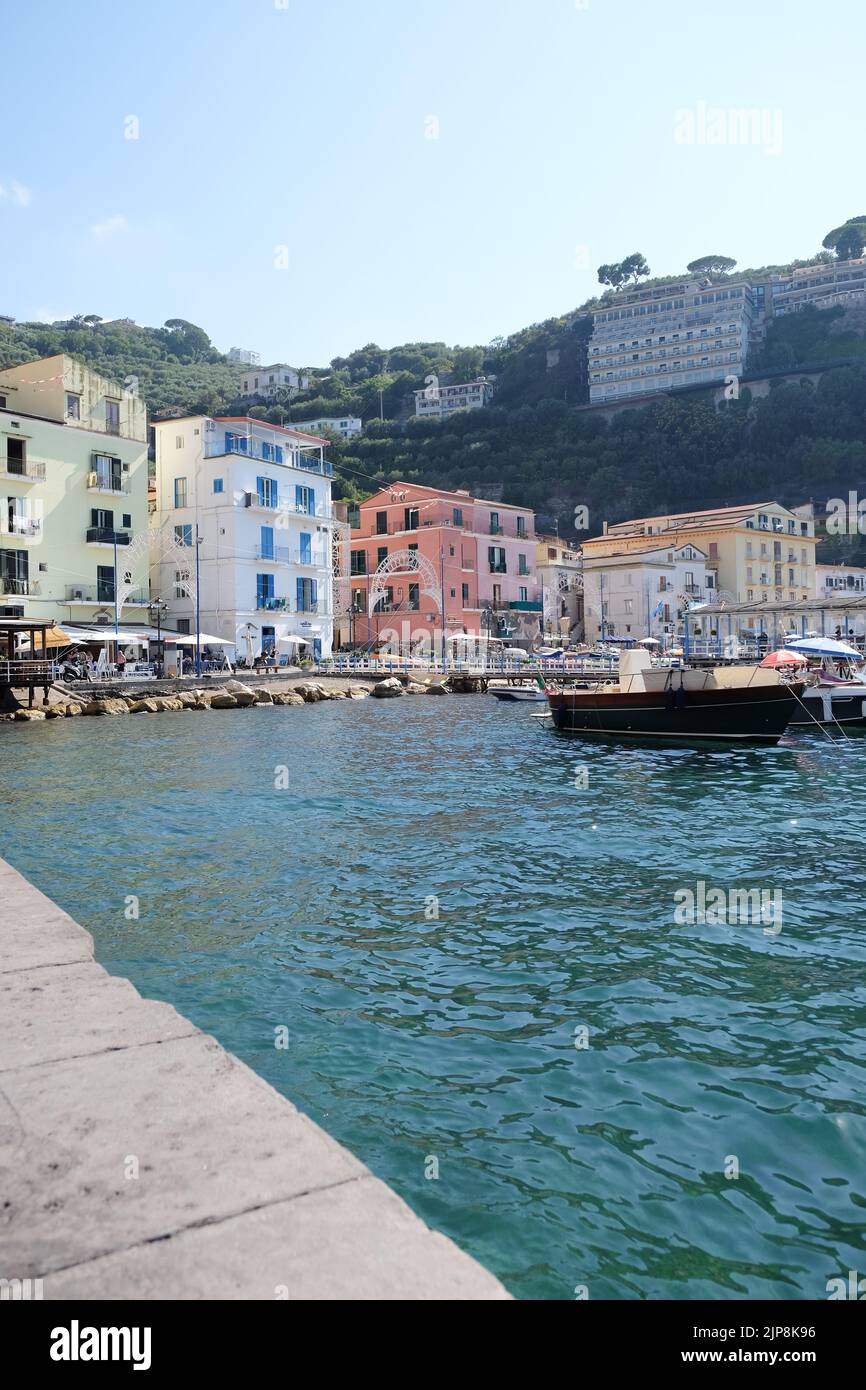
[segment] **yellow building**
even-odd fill
[[[0,615],[83,623],[114,620],[115,593],[125,601],[118,616],[126,621],[145,618],[148,599],[148,535],[146,413],[144,401],[64,354],[0,370]]]
[[[697,512],[639,518],[605,527],[602,536],[581,543],[585,560],[647,549],[648,538],[662,546],[669,542],[672,551],[688,542],[705,553],[707,568],[716,572],[717,601],[744,603],[792,602],[810,599],[815,593],[815,546],[814,521],[809,506],[791,510],[773,501]]]

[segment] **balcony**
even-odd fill
[[[86,543],[94,545],[117,546],[126,546],[130,544],[133,535],[130,531],[101,527],[89,527],[86,531]]]
[[[6,459],[0,463],[0,477],[8,480],[26,482],[35,482],[44,480],[46,476],[46,466],[44,462],[29,460],[22,462]]]
[[[260,561],[276,563],[289,563],[291,553],[288,547],[282,547],[274,546],[264,548],[260,546],[256,550],[256,559]]]
[[[89,471],[87,482],[88,489],[92,491],[105,492],[116,494],[129,494],[131,490],[129,476],[117,475],[99,470]]]
[[[0,531],[4,535],[19,536],[32,539],[40,537],[42,533],[42,520],[25,517],[15,515],[10,517]]]
[[[114,602],[114,587],[112,583],[108,582],[100,585],[67,585],[65,589],[65,602],[71,604],[105,604]],[[124,601],[125,605],[142,606],[148,606],[150,600],[149,595],[141,589],[136,589],[130,593]]]
[[[258,594],[256,602],[256,609],[260,611],[290,611],[290,601],[286,598],[280,598],[273,596]]]
[[[299,451],[286,450],[282,445],[269,443],[255,436],[237,435],[227,432],[217,438],[211,437],[205,444],[205,457],[218,457],[230,454],[239,455],[265,464],[296,469],[329,477],[333,476],[333,468],[331,464]]]
[[[0,581],[0,591],[5,595],[33,596],[40,594],[40,585],[38,581],[8,576],[1,576]]]
[[[494,563],[492,561],[489,565],[489,573],[506,574],[507,572],[507,562]]]

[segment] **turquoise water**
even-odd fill
[[[518,1297],[569,1298],[583,1284],[592,1298],[826,1298],[826,1280],[866,1266],[866,994],[862,812],[866,738],[835,747],[816,735],[801,735],[772,750],[650,750],[561,739],[528,714],[478,696],[74,721],[0,728],[3,757],[2,854],[93,931],[99,960],[150,996],[168,1000],[252,1066],[372,1167],[424,1217],[492,1268]],[[769,935],[760,924],[678,925],[673,894],[701,880],[712,886],[782,890],[783,930]],[[140,920],[125,920],[125,897],[140,897]],[[289,789],[275,789],[277,766],[288,766]],[[280,1025],[290,1032],[286,1051],[273,1046]]]

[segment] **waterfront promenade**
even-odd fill
[[[168,1005],[142,998],[129,981],[109,975],[94,959],[90,934],[0,859],[0,1012],[3,1046],[0,1062],[0,1279],[42,1279],[45,1299],[504,1299],[510,1296],[496,1279],[445,1237],[428,1229],[386,1185],[268,1084]]]

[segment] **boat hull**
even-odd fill
[[[538,688],[531,689],[516,687],[488,687],[488,692],[498,700],[508,702],[537,702],[546,700],[546,694]]]
[[[570,692],[566,690],[548,691],[548,698],[555,728],[563,733],[590,736],[699,742],[710,741],[776,744],[783,735],[794,713],[802,686],[777,685],[688,691],[673,703],[668,692],[637,692],[627,694],[617,691]]]
[[[843,686],[813,688],[805,692],[802,698],[805,709],[798,707],[791,720],[792,727],[813,728],[817,725],[828,726],[840,724],[866,725],[866,687],[847,688]]]

